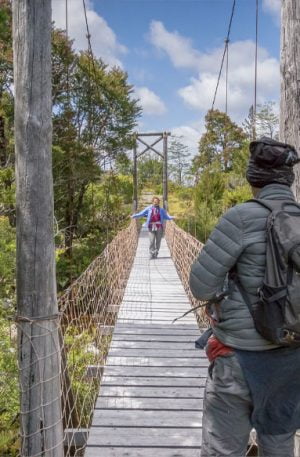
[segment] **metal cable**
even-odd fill
[[[257,71],[258,51],[258,0],[256,0],[256,24],[255,45],[255,67],[254,88],[254,95],[253,116],[253,140],[257,139],[256,138],[256,122],[257,102]]]
[[[228,52],[228,48],[229,40],[231,29],[232,22],[235,9],[235,6],[236,0],[233,0],[232,8],[231,13],[228,29],[227,34],[227,36],[225,40],[225,45],[222,57],[221,64],[218,77],[217,84],[215,90],[214,96],[211,110],[212,108],[213,111],[216,98],[220,80],[224,63],[226,53]]]

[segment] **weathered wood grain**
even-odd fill
[[[164,387],[162,386],[174,387],[178,386],[189,387],[193,387],[204,386],[206,381],[206,377],[202,378],[174,377],[169,378],[167,377],[132,377],[112,376],[104,375],[102,379],[101,386],[140,386],[153,386],[151,387],[159,386]]]
[[[181,424],[188,424],[190,428],[198,427],[198,428],[202,426],[202,411],[160,411],[159,413],[155,410],[148,411],[138,410],[104,410],[96,409],[94,415],[94,426],[112,426],[117,427],[124,426],[131,427],[135,426],[154,427],[176,427]]]
[[[115,445],[116,430],[118,435],[118,446],[125,446],[134,441],[136,446],[141,446],[154,447],[153,454],[155,454],[155,446],[166,447],[191,448],[200,447],[202,431],[201,428],[159,428],[149,427],[145,428],[131,427],[118,427],[117,430],[113,427],[93,427],[90,433],[89,440],[89,446],[97,445],[108,446]]]
[[[169,254],[165,241],[162,244],[162,258],[154,262],[148,260],[148,241],[142,233],[135,260],[120,309],[103,375],[85,456],[90,457],[99,456],[136,457],[140,456],[171,457],[191,457],[200,456],[203,399],[208,363],[204,352],[195,349],[195,341],[203,330],[199,329],[192,313],[185,318],[172,325],[172,320],[190,308],[189,302]]]
[[[155,449],[151,448],[141,447],[137,448],[129,447],[107,447],[103,448],[95,447],[87,447],[85,457],[98,457],[102,456],[109,457],[171,457],[200,457],[200,448],[190,449],[185,448],[181,449],[155,447]]]
[[[124,398],[128,397],[161,398],[203,398],[203,389],[201,386],[195,387],[157,387],[159,386],[151,387],[129,386],[116,387],[108,386],[102,386],[100,392],[100,397],[120,397]]]
[[[42,455],[46,457],[55,457],[63,455],[63,435],[61,415],[60,358],[57,315],[58,311],[56,292],[55,267],[53,190],[52,167],[52,109],[51,84],[51,0],[34,1],[28,0],[12,1],[13,14],[14,95],[15,99],[14,117],[15,125],[16,187],[17,278],[17,312],[19,351],[19,364],[21,400],[20,404],[21,434],[20,452],[22,456]]]
[[[109,376],[120,376],[135,377],[139,376],[150,377],[183,377],[194,378],[207,377],[207,368],[193,367],[151,367],[147,366],[143,367],[129,366],[109,366],[105,368],[105,374]]]
[[[299,0],[285,0],[281,2],[281,58],[280,62],[281,70],[281,89],[280,112],[280,141],[286,142],[294,146],[299,152],[300,148],[300,136],[299,132],[300,118],[300,102],[299,98],[300,88],[300,42],[299,38],[300,34],[300,5]],[[295,181],[293,187],[297,201],[300,201],[300,165],[298,164],[294,167],[295,173]]]

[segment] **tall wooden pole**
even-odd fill
[[[282,0],[281,21],[281,88],[280,119],[280,140],[295,146],[300,153],[300,79],[299,77],[300,67],[300,5],[299,0]],[[298,201],[300,201],[300,165],[298,164],[295,168],[296,177],[293,189]]]
[[[163,136],[163,205],[166,210],[168,209],[168,133],[164,131]]]
[[[57,323],[57,306],[54,255],[53,224],[53,193],[51,147],[52,140],[51,71],[51,0],[13,0],[14,75],[15,99],[15,132],[17,200],[17,310],[21,399],[21,457],[33,456],[56,457],[63,457],[63,435],[61,414],[60,353]]]
[[[137,147],[136,142],[133,149],[133,211],[136,211],[138,207],[138,191],[137,186],[138,188],[137,177]]]

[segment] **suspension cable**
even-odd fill
[[[256,138],[256,124],[257,104],[257,73],[258,53],[258,0],[256,0],[256,22],[255,43],[255,65],[254,86],[254,95],[253,116],[253,140],[257,139]]]
[[[211,110],[212,108],[213,111],[216,98],[220,80],[224,63],[226,53],[228,52],[228,46],[231,29],[232,22],[234,14],[236,0],[233,0],[232,8],[231,13],[228,29],[227,33],[227,37],[226,37],[224,49],[222,57],[221,64],[218,76],[217,84],[215,90]]]
[[[226,90],[225,99],[225,112],[227,115],[228,111],[228,75],[229,57],[229,42],[227,43],[226,60],[226,77],[225,92]]]

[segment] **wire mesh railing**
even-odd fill
[[[96,258],[84,273],[71,286],[59,300],[60,320],[62,400],[62,413],[64,433],[65,456],[79,456],[83,455],[87,434],[87,430],[91,422],[94,407],[99,388],[102,370],[108,352],[112,332],[128,279],[136,250],[139,230],[136,221],[132,221],[129,227],[118,233],[100,256]]]
[[[193,308],[202,303],[194,297],[189,286],[189,278],[191,266],[194,261],[199,254],[203,247],[202,243],[191,235],[186,232],[173,222],[167,222],[165,235],[167,243],[171,253],[172,258],[189,299]],[[198,323],[200,327],[207,326],[207,318],[205,314],[205,308],[199,308],[195,313]]]
[[[26,365],[22,365],[20,376],[20,390],[27,394],[22,398],[28,398],[33,392],[37,393],[36,401],[29,404],[37,406],[34,411],[28,411],[28,405],[23,401],[20,408],[21,426],[21,455],[33,457],[59,455],[78,457],[84,455],[84,450],[99,389],[102,371],[109,348],[112,332],[123,296],[134,258],[138,240],[139,226],[133,219],[129,226],[118,233],[101,254],[90,265],[87,269],[64,293],[58,300],[58,315],[46,320],[22,322],[19,343],[19,358],[23,355],[27,346],[31,345],[33,356]],[[26,381],[28,377],[33,370],[38,374],[34,380]],[[38,342],[47,337],[47,350]],[[56,391],[47,391],[55,386]],[[54,341],[59,341],[55,347]],[[53,415],[49,421],[49,414]],[[56,411],[56,415],[50,411]],[[49,361],[45,360],[49,356]]]

